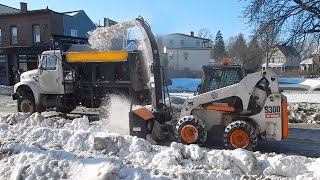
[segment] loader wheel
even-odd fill
[[[228,148],[232,149],[241,148],[245,149],[250,150],[254,149],[257,145],[257,135],[253,126],[247,122],[245,121],[235,121],[231,123],[225,128],[224,137],[224,145]]]
[[[18,112],[28,113],[32,113],[31,114],[35,112],[36,110],[35,106],[35,102],[34,98],[31,94],[27,93],[22,93],[21,97],[19,97],[17,102],[18,104],[17,109],[18,107]]]
[[[178,142],[180,142],[184,144],[197,144],[202,145],[205,143],[207,136],[207,131],[205,130],[205,126],[202,120],[195,116],[191,115],[192,116],[187,116],[180,119],[176,125],[175,130],[175,134]]]

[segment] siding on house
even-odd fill
[[[167,48],[168,60],[168,67],[170,72],[170,70],[177,71],[202,71],[202,66],[210,63],[210,54],[211,50],[208,48],[197,49],[191,48]]]
[[[71,30],[76,30],[77,32],[77,36],[75,37],[88,38],[88,32],[95,29],[96,27],[96,26],[87,15],[83,10],[81,10],[77,11],[65,12],[63,18],[63,23],[64,31],[63,35],[67,36],[71,36]]]

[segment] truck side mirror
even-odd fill
[[[172,84],[172,83],[171,79],[167,79],[165,82],[165,86],[171,86]]]

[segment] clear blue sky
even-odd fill
[[[122,21],[134,18],[141,14],[151,25],[155,35],[160,35],[178,32],[189,34],[191,30],[196,32],[201,28],[209,28],[214,37],[219,29],[221,31],[225,40],[232,36],[236,35],[241,32],[247,37],[250,35],[251,30],[242,18],[241,12],[243,9],[243,2],[239,2],[238,0],[156,0],[111,0],[29,0],[25,0],[24,2],[28,3],[28,8],[29,10],[49,7],[51,9],[58,12],[62,12],[83,9],[94,22],[102,21],[103,17],[107,17],[116,21]],[[20,7],[19,2],[24,0],[0,0],[0,3],[10,6],[18,8]]]

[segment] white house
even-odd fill
[[[299,53],[294,47],[290,46],[281,45],[277,45],[275,49],[272,50],[272,53],[268,63],[268,67],[273,69],[274,71],[279,72],[284,72],[287,70],[293,69],[297,69],[299,66],[300,61],[301,63],[301,57]],[[265,68],[266,64],[265,62],[263,65],[262,63],[262,67]]]
[[[195,37],[192,31],[190,35],[178,33],[171,34],[162,36],[162,41],[168,61],[168,70],[169,74],[175,74],[175,76],[181,71],[185,71],[184,75],[190,73],[188,72],[194,73],[198,73],[198,74],[202,72],[202,66],[209,63],[211,59],[211,40],[203,38]]]

